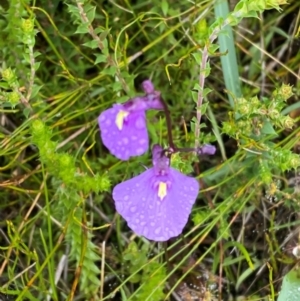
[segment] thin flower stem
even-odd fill
[[[175,153],[180,152],[195,152],[199,155],[204,154],[213,154],[214,152],[208,150],[203,147],[198,146],[194,148],[186,147],[180,148],[175,145],[173,140],[172,131],[172,121],[169,109],[168,108],[167,103],[160,96],[160,100],[163,106],[164,111],[166,119],[167,126],[168,140],[169,147],[162,152],[166,153],[170,156]]]
[[[173,140],[172,131],[172,122],[169,109],[168,108],[167,104],[161,97],[160,100],[163,106],[164,111],[166,119],[167,127],[168,138],[168,142],[170,147],[175,150],[176,148]]]
[[[99,36],[95,33],[93,26],[90,23],[81,3],[78,1],[76,1],[77,5],[81,18],[82,22],[88,24],[88,27],[89,33],[92,37],[98,43],[98,47],[101,51],[105,51],[105,47]],[[124,79],[121,75],[120,69],[119,67],[110,54],[109,53],[106,57],[107,63],[111,66],[116,68],[116,76],[120,82],[125,92],[129,91],[128,85],[127,85],[125,80]]]

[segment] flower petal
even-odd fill
[[[127,221],[128,225],[133,231],[139,235],[143,235],[150,239],[154,238],[148,236],[149,228],[149,224],[152,219],[154,220],[159,212],[154,204],[159,200],[157,194],[156,196],[155,191],[151,186],[151,181],[154,175],[153,168],[150,168],[141,174],[131,179],[116,185],[113,190],[112,195],[115,202],[116,209],[121,216]]]
[[[148,109],[163,110],[164,108],[162,103],[161,100],[160,92],[156,91],[152,92],[154,93],[149,94],[144,97],[146,105],[147,110]]]
[[[146,124],[145,111],[131,112],[125,117],[124,122],[120,123],[121,122],[116,123],[117,117],[119,113],[123,108],[123,106],[118,104],[111,108],[102,112],[98,118],[98,121],[101,132],[101,136],[103,143],[113,155],[122,160],[128,160],[132,156],[137,156],[141,155],[147,151],[149,142]]]
[[[146,80],[142,82],[142,87],[145,93],[148,94],[152,93],[156,90],[154,90],[154,86],[152,82],[150,80]]]
[[[153,184],[161,178],[156,176],[153,167],[144,172],[140,175],[117,185],[113,191],[113,197],[117,210],[127,222],[129,227],[137,234],[145,236],[148,239],[156,241],[165,241],[180,234],[187,222],[189,214],[198,194],[199,187],[198,182],[194,179],[184,175],[174,169],[170,169],[170,177],[167,177],[171,183],[171,187],[167,192],[166,196],[161,200],[156,189],[155,190]],[[167,179],[164,175],[163,179]]]
[[[199,184],[197,180],[191,177],[187,176],[172,168],[170,168],[169,174],[172,178],[172,185],[165,200],[168,214],[168,218],[165,222],[165,230],[171,238],[173,236],[178,236],[183,230],[187,222],[193,206],[196,200],[197,196],[199,192]]]
[[[198,154],[201,154],[199,155],[203,154],[214,155],[216,151],[216,147],[213,145],[207,144],[201,147],[197,150]]]

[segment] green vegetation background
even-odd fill
[[[0,2],[0,127],[1,131],[0,163],[0,299],[9,300],[183,300],[275,300],[281,286],[282,278],[291,268],[296,269],[299,222],[299,175],[296,170],[300,164],[298,139],[300,43],[299,39],[300,1],[257,0],[225,1],[131,1],[127,0],[91,1],[11,0]],[[183,172],[198,177],[202,188],[182,236],[161,244],[137,237],[115,211],[111,193],[113,186],[143,171],[145,166],[151,166],[150,152],[124,163],[111,156],[101,142],[97,120],[98,114],[117,102],[123,102],[141,92],[140,85],[144,79],[151,79],[168,104],[172,119],[172,130],[176,145],[184,147],[212,143],[217,147],[216,156],[196,158],[193,154],[182,153],[174,155],[172,164]],[[151,143],[168,144],[164,112],[147,112]]]

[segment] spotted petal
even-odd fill
[[[172,177],[172,185],[168,192],[168,194],[164,200],[166,204],[168,215],[167,220],[161,221],[167,230],[168,227],[170,236],[178,236],[182,231],[187,222],[193,206],[196,200],[197,196],[199,192],[199,184],[197,180],[191,177],[187,176],[172,168],[171,167],[169,172]],[[171,235],[171,231],[174,231],[175,235]]]
[[[126,116],[121,124],[122,126],[117,122],[117,117],[119,113],[123,108],[122,105],[117,104],[111,108],[102,112],[98,118],[98,121],[101,132],[101,136],[103,143],[113,155],[122,160],[128,160],[132,156],[137,156],[141,155],[147,151],[149,142],[146,124],[146,119],[144,111],[131,112]]]
[[[159,176],[155,175],[155,171],[152,167],[140,175],[117,185],[113,191],[113,197],[117,210],[127,222],[129,227],[138,235],[142,235],[151,240],[158,241],[165,241],[180,234],[186,224],[193,205],[198,194],[199,187],[198,182],[194,179],[184,175],[174,169],[170,168],[168,176]],[[158,195],[158,191],[154,188],[154,184],[162,181],[167,182],[170,184],[165,197],[161,200]]]

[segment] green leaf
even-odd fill
[[[161,8],[163,12],[164,16],[167,16],[169,8],[169,5],[167,1],[165,0],[163,0],[161,3]]]
[[[94,63],[95,65],[99,63],[105,62],[107,61],[107,57],[105,55],[101,54],[97,54],[96,57],[96,59]]]
[[[207,218],[209,216],[210,212],[208,212],[208,211],[204,209],[205,210],[199,210],[192,215],[192,220],[195,226],[203,224],[203,223]]]
[[[255,18],[259,19],[260,18],[258,14],[258,12],[254,11],[250,11],[249,13],[244,16],[244,17]]]
[[[198,100],[198,92],[194,91],[191,91],[193,101],[197,104]]]
[[[9,88],[9,87],[8,83],[4,82],[0,82],[0,88],[5,89],[5,90]]]
[[[209,62],[207,62],[206,67],[207,68],[201,69],[201,73],[204,73],[206,78],[207,77],[208,77],[210,73],[211,69]]]
[[[80,24],[75,32],[75,34],[84,34],[89,32],[89,24],[85,23],[81,24]]]
[[[166,268],[157,262],[149,262],[145,268],[143,272],[141,289],[138,292],[134,300],[138,301],[142,300],[153,301],[163,300],[165,295],[163,281],[165,280],[166,272]]]
[[[199,84],[200,83],[195,83],[193,89],[194,90],[198,91],[202,90],[202,89]]]
[[[233,33],[231,26],[228,25],[223,29],[226,30],[226,34],[219,34],[218,41],[220,48],[220,52],[227,54],[221,56],[221,62],[223,74],[223,78],[225,82],[226,88],[229,91],[236,97],[241,97],[241,86],[239,76],[239,70],[237,60],[236,50]],[[227,1],[218,1],[215,5],[215,15],[221,19],[225,19],[229,13],[229,6]],[[231,107],[234,107],[234,101],[232,97],[229,92],[228,97]],[[213,51],[213,49],[210,50]]]
[[[277,301],[299,301],[300,299],[300,289],[299,291],[300,284],[300,280],[299,269],[294,269],[296,270],[291,270],[289,273],[284,276],[281,290],[279,294]]]
[[[36,71],[39,69],[41,62],[35,62],[34,65],[35,72]]]
[[[33,55],[34,55],[34,59],[35,58],[41,55],[42,54],[38,51],[35,51]]]
[[[89,41],[83,44],[82,45],[92,49],[94,49],[98,48],[98,41],[96,40],[92,40],[90,41]]]
[[[203,97],[206,97],[211,91],[212,93],[212,89],[208,88],[204,88],[203,95]]]
[[[31,111],[31,109],[29,108],[25,108],[23,111],[24,116],[28,119],[29,115]]]
[[[201,114],[204,115],[205,114],[209,103],[207,102],[206,102],[202,104],[200,108]]]
[[[30,97],[31,99],[35,97],[43,86],[40,86],[34,85],[32,89],[32,92]]]
[[[110,29],[106,30],[105,30],[102,32],[101,33],[99,36],[99,38],[102,42],[103,41],[105,40],[107,36],[110,31]]]
[[[106,30],[106,29],[100,26],[99,26],[95,28],[94,31],[96,34],[102,33],[102,32]]]
[[[238,242],[229,242],[224,245],[224,249],[226,249],[232,247],[238,248],[240,252],[244,255],[245,259],[247,262],[249,267],[252,271],[254,270],[254,266],[252,262],[251,257],[247,250],[244,246],[244,245]],[[225,225],[226,222],[224,222],[224,225],[227,227],[227,225]]]
[[[193,117],[190,122],[190,125],[192,132],[195,132],[195,123],[199,123],[198,122],[196,117]]]
[[[125,96],[122,96],[118,98],[117,102],[119,103],[123,103],[129,100],[129,98],[126,94]]]
[[[114,83],[113,83],[112,87],[114,92],[117,92],[122,90],[122,84],[118,81]]]
[[[66,3],[68,7],[68,11],[77,19],[80,20],[80,14],[77,6]]]
[[[277,137],[277,134],[273,127],[272,123],[268,120],[266,119],[264,123],[262,128],[261,133],[269,135],[276,135]]]
[[[220,46],[216,44],[210,44],[208,48],[208,51],[210,55],[214,55],[214,53],[218,50]]]
[[[95,17],[95,13],[96,7],[95,7],[88,5],[90,7],[86,8],[85,7],[86,14],[88,19],[90,23],[92,23]]]
[[[30,57],[28,53],[26,52],[24,52],[23,55],[23,57],[26,62],[26,63],[30,64]]]
[[[191,53],[191,54],[194,58],[197,64],[200,65],[202,60],[202,54],[199,52],[193,52],[195,53]]]
[[[116,67],[114,66],[110,66],[112,67],[107,68],[101,72],[103,73],[104,74],[105,74],[113,76],[116,74]]]

